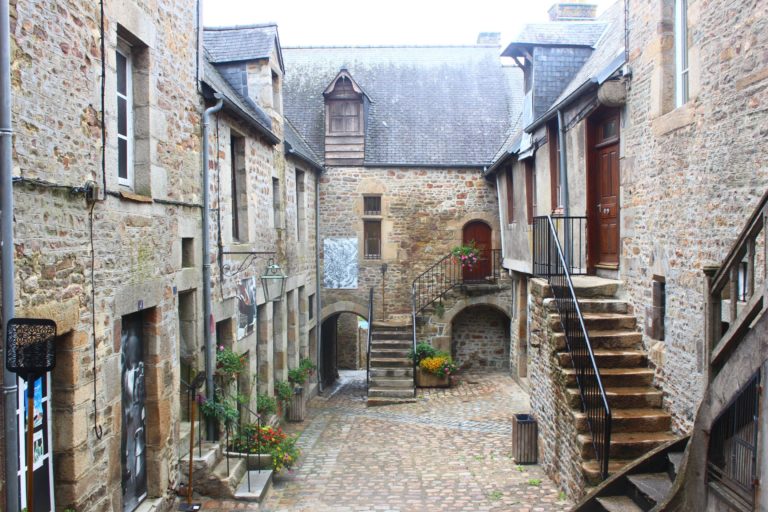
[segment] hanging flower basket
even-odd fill
[[[479,249],[475,246],[474,242],[470,242],[470,244],[457,246],[451,249],[452,261],[455,263],[461,264],[463,270],[472,270],[479,260],[480,254]]]

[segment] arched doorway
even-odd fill
[[[465,268],[463,271],[463,278],[464,282],[484,282],[488,276],[490,276],[492,271],[491,266],[492,230],[490,226],[482,221],[471,221],[464,226],[462,236],[462,241],[463,245],[475,245],[479,251],[479,262],[470,269]]]
[[[509,369],[510,349],[510,319],[508,315],[495,307],[483,305],[474,305],[466,308],[453,317],[451,324],[451,348],[452,356],[459,366],[469,369]]]
[[[367,308],[354,302],[346,301],[339,301],[324,307],[321,316],[321,338],[318,357],[318,369],[321,382],[323,387],[331,386],[339,378],[339,369],[354,369],[354,359],[358,359],[363,351],[367,351],[367,345],[357,346],[353,345],[363,336],[353,330],[359,323],[359,319],[367,316]],[[363,339],[367,343],[367,334]]]

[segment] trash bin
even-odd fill
[[[518,464],[536,464],[538,452],[537,445],[537,438],[538,434],[537,423],[534,417],[529,414],[515,414],[512,423],[512,453],[515,460]]]
[[[299,422],[304,421],[306,411],[305,402],[303,396],[303,387],[295,387],[293,396],[288,410],[287,419],[293,422]]]

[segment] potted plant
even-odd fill
[[[455,263],[460,263],[462,268],[468,270],[472,270],[479,260],[480,252],[476,246],[474,241],[472,241],[467,245],[462,245],[456,246],[451,249],[452,261]]]
[[[286,469],[290,470],[300,455],[300,451],[296,445],[296,437],[285,433],[280,427],[262,426],[251,424],[244,427],[240,435],[235,438],[228,448],[240,456],[244,454],[256,454],[258,457],[249,457],[249,461],[257,466],[249,469],[257,469],[260,458],[262,465],[269,464],[276,474]]]
[[[220,345],[217,347],[216,360],[216,367],[215,372],[217,376],[221,377],[223,381],[230,382],[236,378],[236,376],[245,370],[245,360],[244,356],[238,355],[230,348]]]
[[[226,397],[222,391],[217,389],[215,393],[214,397],[202,400],[200,407],[201,413],[207,418],[217,420],[218,428],[222,423],[227,429],[238,421],[239,414],[236,400]]]
[[[423,358],[419,361],[417,371],[417,385],[420,387],[450,387],[451,383],[451,377],[458,369],[456,365],[449,354],[444,352],[437,352],[435,355]]]
[[[278,415],[282,416],[289,406],[294,394],[293,386],[285,381],[277,381],[274,386],[275,394],[278,406]]]

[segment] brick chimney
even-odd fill
[[[500,46],[501,42],[501,32],[480,32],[477,39],[477,45],[481,45]]]
[[[596,19],[597,5],[587,3],[584,1],[574,1],[570,2],[554,3],[548,12],[551,21],[590,21]]]

